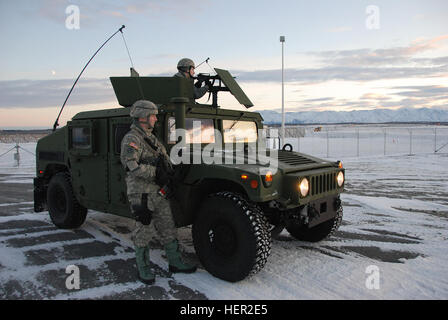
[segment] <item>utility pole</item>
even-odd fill
[[[16,149],[16,153],[14,155],[14,160],[18,161],[17,162],[17,167],[21,166],[20,165],[20,156],[19,149],[20,147],[18,142],[17,142],[15,147],[14,148]]]
[[[281,129],[282,145],[286,144],[285,143],[285,121],[284,102],[284,48],[285,36],[280,36],[280,41],[282,45],[282,120]]]

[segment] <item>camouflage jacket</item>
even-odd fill
[[[204,86],[200,88],[195,87],[197,86],[193,86],[194,92],[194,99],[199,99],[205,95],[208,90],[209,89],[207,85]],[[179,72],[174,75],[174,77],[177,77],[186,78],[185,74],[179,71]]]
[[[124,137],[121,144],[121,152],[120,159],[122,164],[126,171],[127,194],[138,193],[151,193],[156,191],[161,188],[155,183],[156,169],[156,161],[161,154],[169,158],[165,148],[152,133],[147,133],[142,129],[134,124],[132,124],[131,129]],[[145,142],[145,138],[152,143]],[[152,146],[156,147],[155,150]]]

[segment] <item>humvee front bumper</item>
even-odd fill
[[[308,227],[311,228],[315,226],[333,218],[336,216],[337,212],[341,205],[341,201],[339,196],[333,197],[335,196],[330,196],[311,202],[305,206],[304,210],[308,217]]]

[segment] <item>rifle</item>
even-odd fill
[[[169,199],[174,195],[173,189],[174,181],[174,177],[175,171],[169,159],[168,159],[162,152],[156,160],[155,160],[153,165],[156,166],[156,183],[162,188],[158,190],[158,194]],[[159,151],[159,149],[150,139],[145,137],[144,140],[154,151]]]
[[[156,183],[162,188],[158,190],[158,194],[169,199],[174,195],[174,177],[175,171],[170,161],[161,153],[158,158],[157,164],[156,175]]]

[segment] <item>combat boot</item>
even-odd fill
[[[192,273],[196,271],[197,267],[193,265],[187,264],[182,261],[181,254],[178,247],[178,242],[177,240],[173,240],[173,241],[169,243],[164,246],[169,263],[169,271],[175,273]]]
[[[136,245],[135,249],[136,253],[136,258],[138,273],[138,277],[140,281],[146,284],[150,285],[154,283],[155,281],[155,275],[151,272],[150,268],[149,255],[149,248],[148,246],[144,247],[137,247]]]

